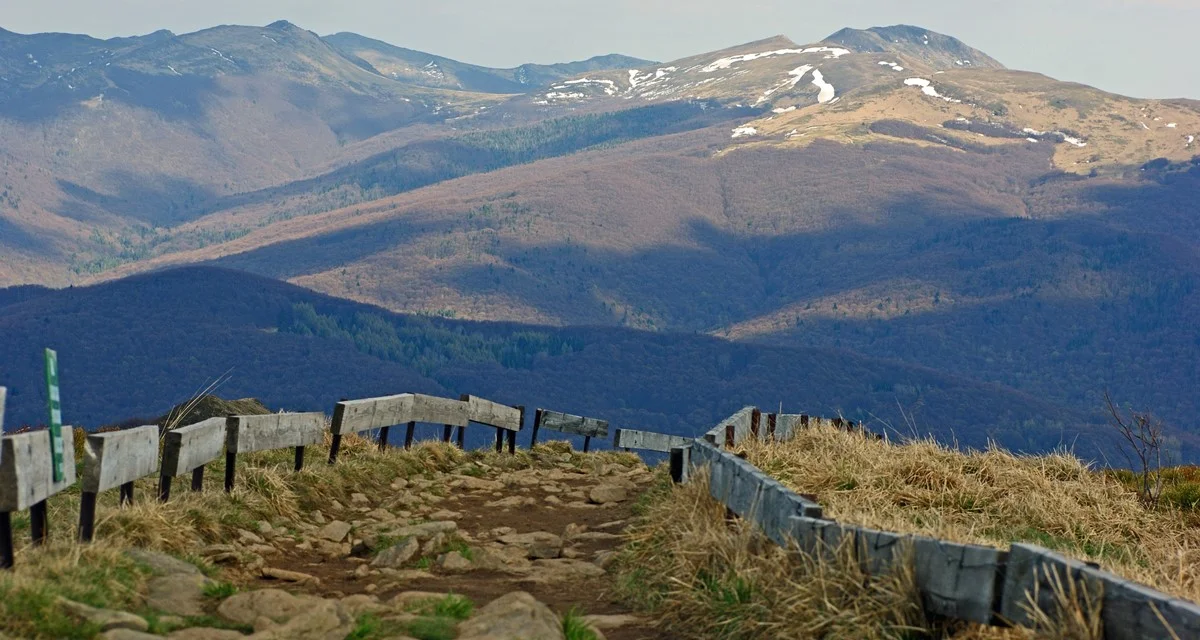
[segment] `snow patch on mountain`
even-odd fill
[[[214,54],[218,56],[223,60],[235,65],[237,64],[233,59],[227,56],[222,52],[214,48],[210,47],[210,51]]]
[[[738,138],[748,136],[753,136],[759,134],[756,128],[748,126],[741,126],[732,130],[731,138]]]
[[[735,64],[770,57],[782,55],[793,55],[813,53],[827,53],[826,59],[836,59],[851,52],[847,49],[832,47],[811,47],[803,49],[783,49],[756,53],[736,55],[718,59],[701,68],[700,72],[709,73],[728,68]]]
[[[563,82],[562,85],[558,85],[551,87],[554,89],[564,89],[572,85],[601,85],[606,95],[615,95],[617,92],[617,86],[615,82],[605,79],[592,79],[586,78],[571,80]]]
[[[819,88],[818,103],[823,104],[828,103],[834,100],[836,95],[835,87],[825,80],[820,70],[812,70],[813,77],[812,84]]]
[[[920,87],[923,93],[928,96],[941,99],[953,103],[961,103],[961,100],[954,99],[950,97],[941,95],[932,84],[932,82],[923,78],[909,78],[904,81],[904,85]]]
[[[888,66],[893,70],[899,72],[904,71],[904,67],[900,66],[898,62],[881,61],[877,63],[881,66]]]

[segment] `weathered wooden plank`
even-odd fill
[[[860,563],[867,574],[877,576],[890,573],[899,565],[907,560],[912,553],[912,536],[862,527],[854,527],[855,546]]]
[[[794,437],[796,433],[807,425],[802,423],[802,419],[808,418],[800,414],[779,414],[777,418],[776,435],[776,439],[782,441],[789,440]]]
[[[993,621],[993,606],[998,573],[1005,564],[1007,553],[991,547],[947,542],[922,536],[913,536],[913,549],[917,588],[921,594],[923,604],[927,612],[956,619],[987,624]]]
[[[322,412],[312,413],[291,413],[245,416],[235,416],[228,418],[226,432],[226,453],[242,453],[305,446],[320,443],[324,441],[325,418]]]
[[[159,428],[156,424],[118,431],[89,434],[86,441],[82,486],[83,492],[96,493],[128,483],[159,471]]]
[[[845,540],[854,534],[847,527],[834,521],[802,516],[792,516],[789,520],[789,538],[794,541],[800,551],[814,557],[819,557],[827,561],[832,559]]]
[[[0,387],[0,434],[3,434],[3,430],[5,409],[6,401],[7,389],[4,387]]]
[[[705,434],[705,439],[720,445],[725,439],[726,427],[730,425],[734,426],[734,442],[740,442],[750,435],[751,418],[755,410],[754,406],[747,406],[720,422]]]
[[[374,419],[378,398],[373,398],[366,399],[341,401],[336,404],[331,424],[331,433],[335,435],[353,434],[372,429],[374,424]]]
[[[599,437],[603,438],[608,436],[608,422],[602,420],[547,410],[542,410],[540,428],[553,430],[566,433],[590,437]]]
[[[169,431],[163,437],[163,453],[161,475],[171,477],[188,473],[217,459],[224,453],[226,442],[226,418],[212,418],[204,421]]]
[[[1174,598],[1145,586],[1130,582],[1097,568],[1034,545],[1014,543],[1009,554],[1000,611],[1002,616],[1019,624],[1029,624],[1033,608],[1037,608],[1053,617],[1058,614],[1054,585],[1059,584],[1067,588],[1073,583],[1079,597],[1102,598],[1101,616],[1106,639],[1116,640],[1190,638],[1200,637],[1200,607],[1193,603]]]
[[[5,436],[0,441],[0,512],[22,511],[73,485],[77,479],[74,453],[72,428],[65,426],[61,429],[64,440],[68,444],[63,451],[63,481],[53,482],[52,465],[52,453],[49,431],[45,430]]]
[[[468,416],[470,421],[489,426],[512,431],[520,431],[522,427],[521,422],[521,412],[516,408],[474,396],[466,396],[466,401],[468,405]]]
[[[669,453],[672,448],[687,446],[692,443],[694,439],[681,436],[671,435],[652,432],[626,429],[616,429],[615,434],[614,447],[662,452]]]
[[[346,435],[410,422],[413,409],[414,394],[400,394],[398,395],[338,402],[336,406],[330,431],[336,435]]]
[[[458,426],[467,426],[469,421],[469,408],[467,403],[459,400],[419,394],[413,394],[413,403],[412,412],[407,422],[419,422]]]

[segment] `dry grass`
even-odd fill
[[[965,453],[925,441],[894,445],[825,427],[798,431],[790,442],[771,444],[747,442],[744,450],[750,461],[797,492],[815,494],[829,518],[879,529],[930,535],[949,540],[1003,546],[1019,541],[1041,545],[1073,557],[1099,563],[1104,569],[1193,601],[1200,601],[1200,533],[1192,513],[1168,507],[1149,509],[1140,504],[1136,493],[1111,474],[1099,472],[1067,453],[1025,457],[997,449]]]
[[[286,528],[301,515],[320,508],[328,513],[333,500],[349,505],[354,492],[370,493],[387,502],[388,485],[396,478],[428,477],[444,471],[475,475],[530,468],[549,468],[566,462],[588,471],[608,462],[632,463],[637,457],[617,451],[580,455],[563,442],[545,442],[532,451],[519,451],[514,455],[462,450],[435,441],[418,444],[412,450],[392,449],[380,452],[372,442],[358,437],[344,438],[337,466],[326,465],[328,447],[308,447],[304,471],[293,473],[292,449],[239,456],[236,488],[230,495],[222,492],[223,459],[207,468],[204,492],[189,492],[187,476],[177,479],[170,502],[157,502],[157,477],[137,481],[133,506],[118,507],[116,490],[101,494],[97,511],[96,542],[86,546],[74,542],[80,505],[77,487],[49,499],[50,542],[43,549],[29,546],[28,514],[13,514],[18,547],[15,570],[0,573],[0,638],[6,633],[25,638],[91,638],[99,631],[68,620],[54,603],[59,595],[95,606],[140,612],[147,570],[122,553],[129,548],[155,549],[195,562],[208,572],[213,570],[193,554],[205,545],[236,540],[239,529],[252,529],[260,519]]]
[[[617,563],[619,593],[626,601],[654,614],[660,625],[676,637],[740,639],[844,638],[871,639],[915,637],[939,637],[959,640],[1027,637],[1026,632],[967,625],[948,627],[926,621],[919,603],[911,569],[905,567],[891,575],[869,578],[856,560],[849,544],[822,558],[777,548],[744,520],[726,520],[724,507],[709,497],[704,472],[691,483],[673,488],[665,486],[650,498],[644,514]]]

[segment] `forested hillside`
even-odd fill
[[[614,427],[645,428],[690,435],[745,404],[867,420],[882,431],[888,423],[903,433],[931,433],[981,447],[991,438],[1019,448],[1046,449],[1067,441],[1094,450],[1105,434],[1091,425],[1097,419],[996,385],[980,384],[929,370],[828,349],[778,348],[732,343],[699,334],[649,333],[617,328],[547,328],[398,315],[247,274],[208,268],[188,268],[135,277],[93,287],[47,292],[0,308],[0,358],[7,364],[0,383],[10,388],[8,425],[40,422],[44,407],[41,349],[48,346],[59,351],[66,421],[90,427],[137,417],[155,417],[227,371],[231,375],[217,392],[228,397],[255,396],[274,408],[329,411],[339,398],[417,392],[456,396],[464,391],[511,403],[554,408],[609,419]],[[915,422],[907,425],[901,409]]]

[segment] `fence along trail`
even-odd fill
[[[844,541],[852,545],[868,573],[877,574],[911,559],[922,604],[929,614],[992,625],[1028,622],[1030,602],[1051,611],[1053,586],[1071,578],[1084,586],[1081,595],[1102,594],[1104,637],[1114,639],[1200,637],[1200,607],[1034,545],[1014,544],[1008,549],[950,542],[929,537],[876,530],[826,519],[820,504],[794,492],[730,450],[746,439],[786,439],[797,430],[824,423],[870,435],[858,424],[786,414],[765,414],[753,407],[745,407],[694,440],[637,430],[617,430],[614,445],[656,451],[669,447],[671,475],[678,482],[690,481],[699,467],[708,468],[708,492],[733,513],[755,523],[773,542],[815,554],[828,553]],[[238,453],[296,447],[299,471],[304,447],[324,441],[325,418],[323,413],[284,413],[208,420],[166,434],[160,480],[193,471],[194,489],[200,488],[196,472],[226,452],[226,489],[231,489]],[[413,394],[339,402],[330,428],[334,439],[329,462],[334,465],[339,436],[408,423],[408,445],[415,422],[443,423],[448,430],[474,422],[498,429],[497,445],[521,429],[523,410],[468,395],[456,400]],[[80,540],[91,540],[97,493],[119,486],[122,505],[133,501],[133,481],[159,472],[159,427],[152,425],[116,432],[90,434],[86,440],[80,522]],[[75,483],[73,450],[67,447],[66,478],[61,484],[52,482],[48,430],[5,436],[0,444],[0,520],[8,526],[10,512],[45,504],[45,500]],[[608,436],[607,421],[538,408],[531,446],[540,427],[583,436],[587,439]],[[7,541],[6,567],[12,564],[11,527],[0,530],[0,546]],[[47,525],[33,518],[35,543]],[[0,387],[0,423],[2,427],[4,390]],[[169,488],[159,492],[163,499],[169,498]]]
[[[927,612],[949,618],[992,625],[1025,624],[1031,623],[1031,604],[1052,615],[1059,610],[1054,587],[1073,583],[1083,586],[1076,592],[1067,591],[1084,608],[1088,597],[1102,597],[1103,638],[1117,640],[1151,638],[1169,640],[1200,637],[1200,606],[1168,595],[1034,545],[1015,543],[1007,550],[986,546],[951,542],[924,536],[881,531],[825,519],[820,505],[792,491],[731,451],[739,442],[758,437],[761,412],[750,406],[722,421],[690,444],[671,448],[671,473],[676,482],[688,482],[699,468],[708,468],[709,494],[735,514],[753,522],[777,545],[795,545],[806,554],[831,554],[841,543],[851,544],[868,574],[879,575],[897,563],[912,561],[922,605]],[[785,439],[796,430],[824,423],[872,436],[860,427],[843,421],[775,415],[776,431],[766,437]]]

